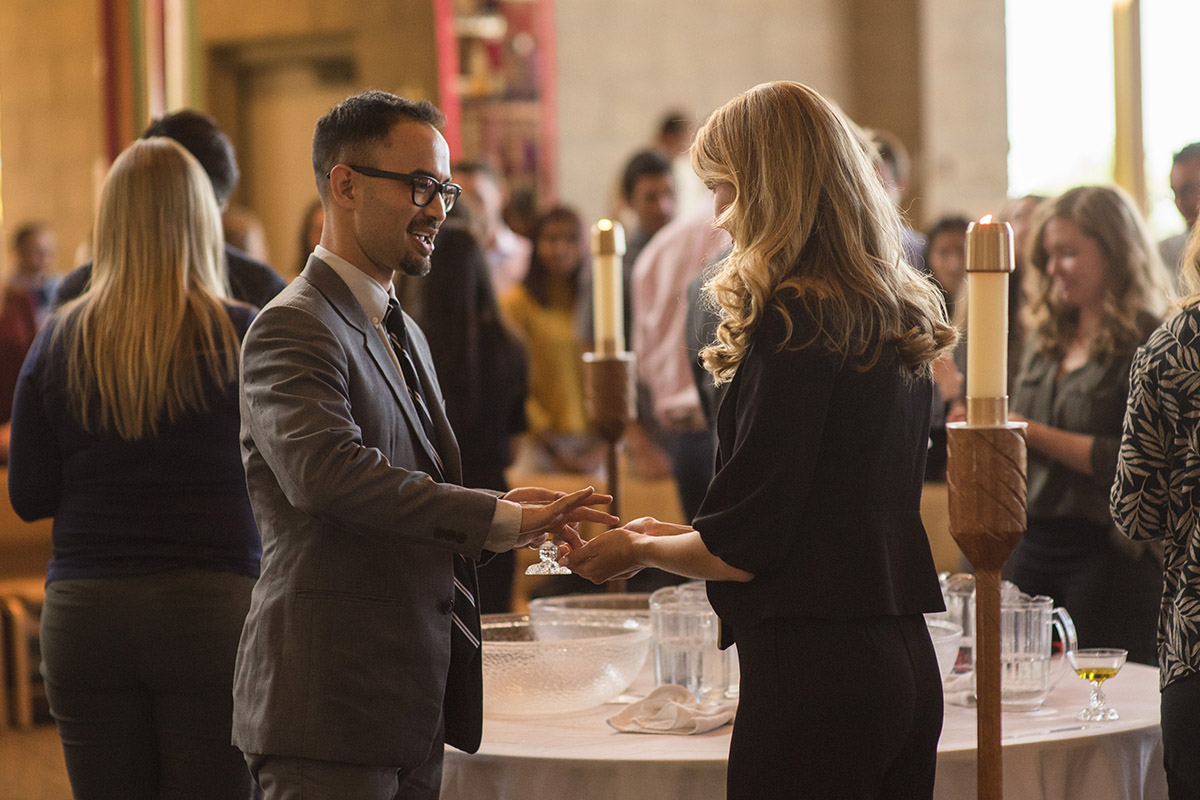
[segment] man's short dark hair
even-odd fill
[[[693,124],[683,112],[677,110],[673,110],[666,113],[660,123],[659,130],[660,137],[676,137],[686,135]]]
[[[465,175],[483,175],[489,178],[498,185],[503,182],[500,174],[493,165],[486,161],[478,160],[465,160],[454,163],[451,168],[451,172],[456,178]]]
[[[621,182],[622,195],[628,201],[633,195],[638,179],[649,176],[658,176],[672,173],[671,164],[667,158],[657,151],[647,150],[635,154],[626,165]]]
[[[49,229],[49,225],[45,222],[40,220],[27,222],[18,227],[13,235],[12,246],[15,251],[20,251],[28,241],[41,232]]]
[[[1196,142],[1187,145],[1173,156],[1172,166],[1191,161],[1196,159],[1200,159],[1200,142]]]
[[[142,138],[165,137],[177,141],[196,158],[210,179],[219,206],[223,209],[238,182],[240,175],[232,143],[212,117],[193,110],[180,110],[155,119],[145,131]]]
[[[957,215],[950,215],[938,219],[928,231],[926,234],[926,240],[928,244],[932,244],[933,240],[938,236],[947,232],[960,233],[965,234],[972,221],[968,217]],[[925,259],[928,261],[928,252]]]
[[[378,90],[371,90],[346,98],[317,121],[314,133],[312,151],[312,161],[318,192],[325,200],[329,185],[329,172],[339,163],[364,161],[369,147],[384,142],[396,124],[406,119],[424,123],[439,130],[445,125],[445,116],[429,101],[414,101]]]

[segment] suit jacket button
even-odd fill
[[[453,612],[454,606],[454,601],[446,601],[442,606],[442,610],[444,614],[449,614]]]

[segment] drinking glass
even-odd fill
[[[650,603],[656,685],[675,684],[690,690],[697,703],[714,703],[738,697],[740,676],[736,653],[732,646],[723,652],[719,648],[719,621],[707,598],[704,581],[697,581],[659,589],[650,596]]]
[[[539,562],[529,566],[526,570],[525,575],[563,575],[572,574],[570,569],[558,563],[558,543],[552,536],[542,543],[538,550]]]
[[[1071,666],[1079,676],[1091,683],[1090,704],[1078,713],[1077,718],[1082,721],[1102,721],[1119,719],[1119,714],[1115,708],[1108,707],[1102,687],[1103,682],[1115,676],[1120,670],[1127,658],[1127,651],[1122,649],[1089,648],[1068,651],[1066,656]]]

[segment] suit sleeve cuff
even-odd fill
[[[514,547],[519,536],[522,517],[522,510],[519,504],[498,498],[487,538],[484,543],[484,548],[497,553],[509,551]]]

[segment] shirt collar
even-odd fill
[[[387,289],[352,264],[318,244],[313,253],[336,272],[350,290],[373,324],[377,326],[382,324],[387,311],[388,301],[395,298],[394,289],[390,284]]]

